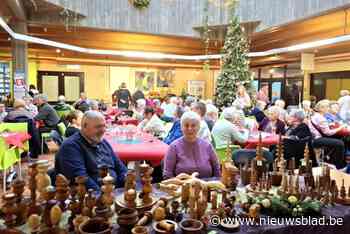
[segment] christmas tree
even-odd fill
[[[227,32],[223,49],[223,54],[221,71],[217,79],[216,89],[215,94],[215,102],[217,107],[221,109],[228,106],[231,106],[236,96],[236,90],[239,84],[243,84],[248,90],[250,89],[251,77],[249,70],[249,63],[247,55],[249,47],[243,30],[241,27],[237,16],[233,14],[233,19],[230,21]]]

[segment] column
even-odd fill
[[[17,78],[18,79],[22,79],[24,82],[24,84],[28,85],[28,49],[27,42],[12,39],[12,76],[14,83],[14,93],[13,93],[15,98],[22,98],[25,94],[25,90],[23,84],[21,87],[21,81],[20,83],[16,83]],[[15,23],[11,25],[14,31],[18,33],[27,34],[27,26],[26,22],[22,21],[16,21]]]

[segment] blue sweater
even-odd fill
[[[176,120],[178,121],[175,121],[171,129],[166,137],[163,141],[167,144],[169,145],[174,141],[179,138],[183,136],[183,133],[182,133],[180,120]]]
[[[124,180],[127,170],[127,169],[123,163],[115,154],[109,143],[105,140],[94,146],[87,142],[87,140],[78,132],[65,140],[56,155],[55,166],[56,174],[60,173],[67,177],[72,182],[76,176],[87,176],[88,178],[85,186],[89,189],[91,188],[99,192],[101,185],[99,179],[99,174],[98,167],[102,165],[107,165],[109,169],[109,173],[115,180],[116,187],[122,187],[124,184]]]

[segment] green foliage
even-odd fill
[[[143,9],[147,8],[149,5],[151,0],[131,0],[131,2],[135,8],[140,9],[140,10]]]
[[[251,86],[251,75],[249,69],[249,61],[247,56],[249,47],[245,36],[243,30],[240,25],[237,16],[234,15],[229,25],[223,49],[223,57],[221,71],[218,77],[217,82],[215,96],[215,102],[218,107],[222,109],[223,108],[231,105],[235,98],[236,94],[237,85],[242,84],[249,90]]]
[[[321,210],[322,204],[320,201],[308,199],[304,200],[297,200],[297,202],[293,203],[290,202],[286,197],[274,196],[271,199],[271,206],[268,210],[267,208],[267,213],[269,213],[274,216],[296,216],[311,215],[315,215],[319,214]]]

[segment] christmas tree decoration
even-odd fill
[[[251,74],[249,70],[249,66],[248,53],[249,46],[243,29],[239,23],[238,17],[234,14],[229,24],[226,37],[225,42],[223,49],[223,55],[221,71],[217,79],[216,89],[215,94],[215,100],[216,106],[222,109],[227,106],[231,106],[236,96],[236,90],[239,85],[243,85],[249,90],[251,86]]]

